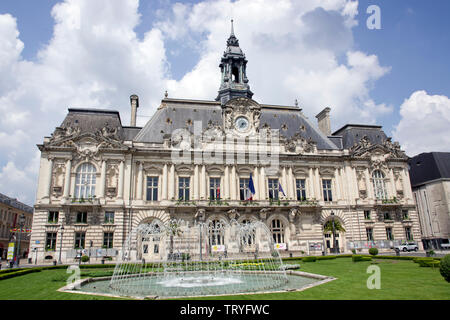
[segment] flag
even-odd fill
[[[248,187],[247,191],[246,200],[253,200],[253,196],[255,193],[254,183],[253,182],[252,175],[250,174],[249,184]]]
[[[220,199],[220,186],[217,186],[216,193],[216,199]]]
[[[285,198],[286,196],[285,192],[284,192],[280,182],[279,183],[279,191],[281,191],[281,193],[282,193]]]

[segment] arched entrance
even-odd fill
[[[162,221],[156,219],[151,220],[153,221],[145,221],[139,224],[138,228],[137,237],[138,237],[137,242],[138,256],[146,261],[158,261],[162,260],[165,256],[164,248],[163,243],[165,240],[166,236],[164,232],[164,227]]]

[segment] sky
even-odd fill
[[[332,132],[348,123],[377,124],[411,156],[424,152],[450,151],[450,76],[449,72],[450,34],[450,2],[446,0],[425,1],[421,0],[396,1],[380,0],[238,0],[174,1],[164,0],[1,0],[0,5],[0,158],[0,192],[30,205],[34,204],[38,177],[40,153],[36,146],[62,122],[70,106],[119,110],[123,124],[128,126],[130,119],[130,94],[140,95],[137,124],[143,127],[159,105],[166,89],[171,98],[214,100],[220,83],[219,63],[230,32],[230,19],[234,19],[235,33],[248,60],[247,71],[254,100],[266,104],[293,105],[297,98],[304,113],[312,122],[316,122],[315,115],[326,107],[330,107]],[[372,4],[379,8],[379,29],[369,28],[366,21],[373,22],[373,11],[366,12]]]

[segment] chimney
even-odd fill
[[[130,96],[131,108],[131,117],[130,126],[135,127],[136,125],[137,108],[139,107],[139,100],[138,96],[133,94],[133,95]]]
[[[330,136],[331,134],[330,117],[330,113],[331,109],[328,107],[327,107],[320,112],[320,113],[316,115],[316,117],[318,120],[318,126],[320,131],[327,136]]]

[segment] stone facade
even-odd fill
[[[348,125],[328,136],[312,125],[297,106],[277,106],[261,104],[253,100],[245,73],[246,61],[233,32],[220,65],[222,80],[217,101],[205,101],[165,98],[145,127],[122,126],[118,112],[109,110],[71,109],[60,127],[40,145],[41,161],[31,247],[36,247],[38,261],[55,260],[72,261],[80,247],[95,260],[105,256],[116,257],[131,231],[141,224],[156,221],[166,223],[171,219],[182,219],[192,225],[198,222],[261,220],[268,226],[277,242],[285,248],[283,254],[321,254],[325,247],[328,252],[335,247],[340,252],[348,252],[353,248],[365,249],[374,245],[387,250],[393,243],[408,238],[420,241],[420,230],[409,179],[407,159],[397,143],[392,143],[379,126]],[[332,244],[333,234],[323,229],[332,219],[344,228],[335,231],[336,246]],[[250,178],[255,186],[252,201],[248,200]],[[133,95],[132,105],[139,106]]]

